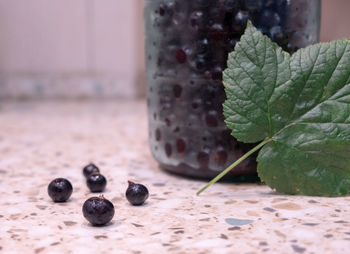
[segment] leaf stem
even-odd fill
[[[266,144],[271,141],[271,138],[268,137],[263,141],[246,153],[232,164],[219,174],[206,185],[197,192],[197,195],[199,195],[205,190],[212,185],[218,181],[231,170],[238,165],[248,157],[252,154],[258,150]]]

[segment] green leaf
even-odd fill
[[[324,196],[336,196],[350,194],[350,41],[344,40],[316,44],[299,50],[291,56],[268,38],[261,33],[249,23],[245,32],[235,49],[229,56],[228,67],[224,72],[224,81],[227,98],[224,104],[224,113],[227,125],[232,131],[232,135],[240,141],[250,143],[264,140],[265,144],[260,151],[257,159],[259,177],[271,187],[282,193]]]
[[[249,23],[245,33],[241,38],[241,41],[235,46],[235,51],[230,54],[228,60],[228,68],[223,72],[225,88],[227,99],[224,104],[224,114],[226,118],[226,124],[232,131],[233,136],[243,142],[257,142],[271,136],[277,131],[281,129],[289,120],[289,114],[293,106],[293,102],[289,96],[285,94],[285,88],[290,80],[291,74],[289,65],[290,61],[290,55],[282,50],[277,44],[273,44],[268,37],[264,36],[259,32]]]

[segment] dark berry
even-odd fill
[[[259,23],[261,26],[270,27],[276,26],[279,25],[280,21],[280,16],[275,12],[271,10],[267,9],[265,9],[262,13],[260,17],[260,19]]]
[[[209,8],[207,9],[208,17],[208,25],[210,26],[216,23],[218,23],[222,24],[223,18],[223,14],[221,9],[215,7],[213,8]]]
[[[176,39],[171,39],[173,40],[168,41],[164,47],[164,52],[161,53],[161,58],[168,62],[174,62],[174,55],[176,55],[176,51],[178,50],[180,46],[180,42]]]
[[[228,53],[233,51],[238,41],[237,39],[229,39],[227,43],[227,46],[226,46]]]
[[[160,141],[161,139],[161,131],[157,128],[155,131],[155,135],[156,141]]]
[[[212,127],[216,127],[218,126],[218,122],[217,118],[218,116],[217,111],[213,110],[210,110],[206,115],[205,119],[207,126]]]
[[[165,152],[167,156],[167,157],[171,157],[172,153],[172,147],[170,143],[166,143],[165,146]]]
[[[214,135],[210,132],[208,131],[206,131],[202,134],[201,139],[203,142],[203,144],[211,146],[214,145],[215,139]]]
[[[177,61],[177,62],[181,64],[186,62],[187,56],[185,51],[181,49],[179,49],[175,51],[175,57]]]
[[[165,122],[167,126],[171,126],[171,120],[169,118],[165,118]]]
[[[194,66],[197,71],[201,72],[205,70],[207,66],[207,61],[204,57],[200,56],[197,56],[197,58],[195,60]]]
[[[199,54],[206,53],[209,49],[210,47],[209,42],[207,38],[204,38],[196,42],[196,47],[197,53],[201,53]]]
[[[149,195],[148,189],[144,185],[140,184],[137,184],[130,181],[128,181],[128,187],[126,191],[126,197],[129,202],[133,205],[142,205],[147,199]]]
[[[227,163],[227,157],[228,157],[227,153],[223,150],[218,151],[215,155],[215,161],[216,161],[218,165],[222,166],[225,165],[226,161]]]
[[[182,139],[178,139],[176,143],[176,146],[178,154],[179,154],[183,155],[185,152],[186,148],[186,144],[184,140]]]
[[[239,11],[234,17],[233,19],[232,26],[233,30],[238,33],[243,33],[243,32],[246,27],[249,17],[248,13],[243,11]]]
[[[91,192],[100,192],[104,191],[105,188],[107,183],[106,178],[101,174],[97,173],[89,176],[86,181],[87,185]]]
[[[210,32],[209,30],[210,35],[213,40],[218,41],[223,40],[225,35],[225,31],[222,25],[217,23],[215,24],[213,24],[210,28]]]
[[[202,11],[194,11],[190,16],[189,20],[189,24],[191,28],[197,31],[203,29],[206,25],[206,19]]]
[[[222,49],[218,49],[216,53],[215,54],[215,62],[216,64],[214,65],[219,65],[219,67],[225,67],[227,64],[228,52],[226,50]]]
[[[84,216],[92,225],[97,226],[101,226],[106,224],[111,221],[114,215],[115,211],[113,204],[108,200],[106,199],[101,195],[100,197],[92,197],[85,201],[83,205],[82,210]]]
[[[288,2],[290,1],[286,0],[276,0],[274,1],[276,5],[276,11],[281,14],[282,13],[286,13],[286,9],[287,9],[289,4]]]
[[[269,35],[269,31],[268,27],[264,26],[259,26],[261,27],[256,27],[258,31],[265,35]]]
[[[181,97],[182,91],[182,86],[178,84],[175,84],[173,87],[173,93],[176,99],[179,99]]]
[[[159,7],[159,14],[160,16],[164,16],[166,11],[165,8],[165,7],[162,3]]]
[[[203,103],[201,98],[195,98],[192,100],[192,104],[191,105],[194,110],[195,110],[199,109],[202,105],[202,103]]]
[[[83,168],[83,173],[85,177],[87,177],[93,173],[100,172],[98,167],[95,164],[91,163],[89,164]]]
[[[64,202],[68,200],[72,193],[73,189],[72,185],[71,184],[67,179],[61,178],[55,178],[48,186],[48,194],[54,202]]]
[[[203,84],[200,88],[198,95],[199,96],[200,96],[205,103],[209,101],[209,102],[214,100],[213,99],[217,96],[217,86],[214,86],[213,84],[207,83],[209,84]]]
[[[219,66],[215,66],[211,71],[211,76],[213,80],[222,80],[222,71],[223,71],[221,67]]]
[[[207,68],[209,63],[205,56],[201,55],[195,55],[194,58],[189,61],[190,66],[194,71],[199,72],[204,72]]]
[[[201,168],[205,168],[208,167],[210,158],[209,159],[210,155],[209,157],[209,150],[208,152],[206,148],[204,151],[198,152],[197,157],[197,161],[199,165]]]
[[[168,16],[172,16],[174,13],[176,5],[174,1],[167,1],[167,3],[163,4],[163,3],[159,5],[159,11],[158,9],[159,14],[161,17]]]
[[[280,45],[284,45],[288,43],[288,35],[284,33],[281,27],[282,26],[275,26],[270,29],[269,34],[272,40]]]

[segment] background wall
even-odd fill
[[[326,41],[343,38],[350,38],[350,0],[322,0],[322,12],[321,35],[321,40]]]
[[[28,98],[32,97],[65,98],[81,98],[98,97],[109,98],[138,96],[141,90],[137,86],[142,84],[143,64],[142,0],[11,0],[0,0],[0,97],[7,97]]]
[[[0,0],[0,98],[115,98],[120,97],[129,98],[143,95],[143,74],[144,70],[143,47],[143,0],[11,0]],[[337,38],[350,37],[350,22],[347,15],[350,10],[350,0],[323,0],[323,12],[321,40],[326,41]]]

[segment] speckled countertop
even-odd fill
[[[256,184],[216,184],[199,197],[194,194],[205,183],[176,177],[162,172],[150,155],[147,142],[147,128],[145,102],[100,103],[96,102],[66,103],[52,102],[30,103],[17,103],[1,102],[0,107],[0,252],[5,253],[191,253],[315,253],[350,253],[350,197],[340,198],[325,198],[278,195],[265,186]],[[104,227],[91,227],[82,216],[81,208],[84,201],[90,196],[80,169],[89,161],[97,163],[108,180],[107,189],[104,195],[114,203],[116,212],[112,223]],[[53,203],[47,195],[47,185],[54,177],[66,177],[72,182],[74,190],[70,202],[59,204]],[[127,180],[135,180],[148,186],[151,195],[146,205],[141,207],[130,206],[124,197]]]

